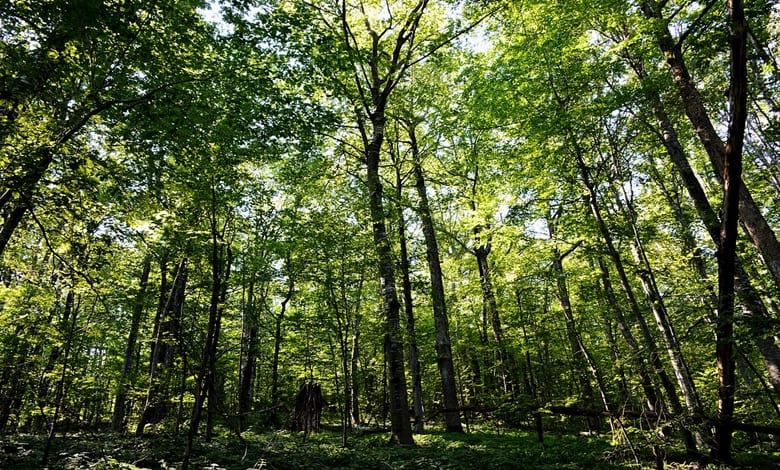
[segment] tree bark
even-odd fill
[[[746,48],[747,28],[742,0],[730,0],[728,3],[731,20],[731,33],[730,37],[731,55],[729,102],[730,106],[730,121],[723,165],[724,206],[718,260],[719,298],[716,340],[716,354],[719,378],[718,397],[718,421],[715,428],[715,447],[712,454],[718,459],[729,464],[732,460],[731,451],[733,423],[735,384],[735,367],[733,353],[733,334],[735,286],[734,284],[738,222],[743,185],[741,177],[742,169],[742,154],[747,114],[747,81]]]
[[[272,315],[274,318],[274,348],[272,362],[272,375],[271,394],[272,404],[275,406],[279,405],[281,397],[279,395],[279,367],[281,348],[281,344],[283,340],[282,331],[282,324],[286,314],[286,308],[294,292],[294,281],[291,275],[287,277],[289,281],[287,293],[281,304],[280,311],[277,315]]]
[[[258,334],[259,330],[254,298],[255,281],[249,283],[247,294],[246,311],[245,315],[248,331],[246,339],[246,358],[244,362],[242,371],[238,397],[239,421],[239,430],[243,432],[245,428],[246,419],[252,407],[254,396],[253,392],[256,375],[256,369],[258,353]]]
[[[611,233],[602,216],[595,189],[590,177],[590,172],[581,155],[578,151],[574,156],[584,184],[588,193],[588,201],[592,214],[596,220],[600,232],[617,271],[623,289],[645,344],[651,364],[660,380],[666,394],[667,404],[670,412],[674,415],[679,414],[682,408],[675,388],[664,368],[659,356],[657,346],[651,334],[634,294],[619,253],[614,245]],[[687,452],[692,454],[697,452],[696,444],[690,431],[683,427],[682,431]]]
[[[195,401],[192,412],[182,462],[182,470],[187,470],[194,440],[199,428],[204,406],[207,399],[209,407],[207,413],[213,415],[217,404],[216,387],[217,373],[216,366],[217,352],[221,327],[221,319],[227,292],[227,282],[230,274],[232,259],[232,254],[229,244],[224,238],[224,232],[218,227],[217,198],[215,181],[212,176],[211,185],[211,204],[209,215],[211,242],[211,291],[206,336],[202,352],[201,362],[195,384]],[[210,426],[207,426],[207,442],[210,438]]]
[[[690,417],[700,415],[703,410],[690,373],[684,358],[672,324],[669,318],[665,303],[657,285],[652,267],[646,253],[637,224],[637,214],[632,201],[623,185],[618,185],[620,194],[617,198],[617,205],[625,214],[633,234],[632,250],[637,266],[637,272],[654,316],[676,378],[684,399]],[[612,162],[615,172],[621,176],[620,181],[625,181],[622,177],[623,171],[613,151],[612,156]],[[703,439],[699,438],[699,442],[704,443]]]
[[[403,343],[400,327],[399,311],[400,307],[397,295],[393,260],[385,223],[385,215],[382,197],[383,190],[379,175],[380,150],[384,137],[385,118],[383,107],[381,113],[376,111],[372,116],[373,134],[371,141],[366,150],[367,164],[367,179],[370,211],[374,243],[377,255],[377,260],[380,277],[380,288],[383,304],[385,327],[385,352],[387,357],[391,422],[391,441],[403,445],[410,445],[414,443],[409,419],[404,362]]]
[[[598,262],[600,270],[602,286],[607,302],[615,317],[619,329],[629,349],[630,356],[633,360],[645,395],[646,404],[649,410],[654,411],[660,407],[659,397],[651,378],[647,370],[647,367],[638,343],[622,310],[619,306],[610,277],[609,271],[607,266],[603,259],[599,257]]]
[[[431,294],[435,332],[435,347],[437,354],[437,364],[441,379],[443,400],[446,410],[444,414],[446,430],[453,432],[463,432],[458,410],[459,406],[456,387],[448,318],[447,314],[443,278],[440,262],[438,244],[434,227],[427,195],[427,190],[422,169],[414,124],[408,124],[407,129],[413,161],[413,170],[415,177],[415,185],[418,195],[419,201],[417,210],[422,222],[422,229],[426,245],[426,253],[431,281]]]
[[[0,260],[7,245],[10,240],[11,236],[22,220],[28,207],[26,203],[20,200],[17,200],[9,214],[4,218],[2,226],[0,226]]]
[[[475,246],[472,252],[476,258],[482,294],[482,323],[481,338],[483,345],[488,346],[488,324],[489,322],[498,363],[496,369],[498,373],[504,393],[509,393],[518,385],[516,381],[517,373],[510,360],[503,338],[503,326],[495,295],[489,258],[492,248],[489,238],[486,240],[482,238],[483,228],[476,225],[472,230],[474,235]],[[472,189],[471,209],[476,212],[476,193],[479,180],[479,166],[474,170],[474,176],[472,180]],[[493,369],[492,365],[488,364],[489,368]]]
[[[401,175],[400,162],[394,161],[396,177],[396,199],[398,215],[398,230],[400,255],[399,266],[401,273],[403,298],[408,346],[408,360],[412,385],[413,417],[414,433],[423,433],[425,420],[419,359],[415,328],[415,321],[411,280],[409,270],[409,261],[406,232],[406,224],[401,201],[403,184]],[[394,158],[396,154],[390,153]]]
[[[370,49],[361,50],[349,25],[346,0],[342,0],[339,11],[342,38],[345,48],[353,59],[361,58],[367,60],[367,64],[352,62],[356,70],[352,77],[358,88],[359,102],[356,102],[357,122],[363,142],[366,172],[367,197],[379,275],[385,327],[385,353],[388,367],[389,397],[391,420],[391,442],[403,445],[413,445],[414,441],[409,417],[402,339],[399,315],[400,308],[396,286],[394,263],[389,239],[387,235],[383,197],[383,188],[379,173],[379,165],[381,158],[381,148],[385,138],[386,110],[389,96],[412,64],[410,60],[413,50],[415,33],[429,0],[418,0],[395,28],[387,29],[380,34],[371,28],[371,19],[364,16],[364,24],[371,39]],[[395,40],[391,40],[392,52],[380,51],[380,38],[388,31],[395,33]],[[365,123],[370,120],[370,127]]]
[[[361,422],[359,392],[360,392],[358,374],[359,376],[359,346],[360,328],[362,316],[356,307],[353,320],[352,329],[351,347],[350,352],[350,372],[349,376],[351,380],[350,385],[350,392],[352,400],[351,408],[351,414],[350,419],[353,426],[359,426]]]
[[[66,329],[67,333],[61,373],[57,383],[55,401],[55,407],[48,432],[45,446],[42,458],[41,466],[46,467],[50,452],[52,443],[63,406],[63,402],[65,395],[65,384],[67,376],[68,364],[70,358],[73,345],[73,340],[76,330],[75,329],[78,311],[78,303],[75,307],[71,304],[72,308],[70,323],[69,326],[67,316],[64,320],[63,325]],[[71,303],[74,301],[71,293],[71,299]]]
[[[577,376],[581,395],[586,407],[591,407],[593,403],[593,389],[585,369],[585,352],[576,327],[565,275],[562,262],[565,255],[561,254],[557,246],[554,246],[552,266],[556,282],[556,297],[563,313],[565,322],[566,334],[572,356],[573,373]],[[555,227],[550,215],[547,222],[550,239],[555,240]]]
[[[610,307],[604,306],[602,309],[602,323],[607,344],[615,362],[615,373],[617,371],[619,392],[617,403],[622,403],[626,404],[630,403],[631,398],[631,394],[628,387],[624,369],[621,358],[621,354],[613,332],[613,323],[607,312]],[[606,292],[606,288],[602,284],[602,292]],[[604,299],[608,301],[608,296],[604,294]],[[611,293],[612,298],[614,298],[614,293]],[[641,377],[639,382],[642,383]],[[610,275],[607,273],[607,277]]]
[[[143,411],[136,428],[136,435],[142,435],[145,425],[151,422],[157,422],[166,416],[168,412],[168,405],[164,403],[167,399],[164,395],[164,384],[161,376],[164,371],[172,365],[173,357],[173,347],[172,343],[183,303],[186,284],[186,258],[182,258],[177,268],[172,287],[167,299],[159,313],[150,364],[149,385]]]

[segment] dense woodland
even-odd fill
[[[46,444],[36,458],[51,461],[57,437],[89,432],[93,436],[179,436],[177,468],[188,468],[201,444],[221,436],[239,442],[258,432],[294,428],[293,409],[300,387],[314,384],[322,389],[324,426],[339,427],[344,448],[364,429],[383,430],[391,443],[409,447],[433,430],[465,434],[482,427],[606,435],[632,459],[655,454],[657,466],[673,448],[690,461],[730,464],[752,448],[770,454],[780,431],[780,171],[780,8],[773,1],[539,0],[224,0],[11,0],[0,3],[0,432],[5,442],[23,435],[40,436]]]

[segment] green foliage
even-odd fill
[[[676,1],[663,2],[662,19],[646,19],[636,2],[609,0],[501,2],[501,11],[468,28],[499,2],[427,2],[418,28],[398,52],[394,41],[416,2],[223,1],[219,25],[201,18],[202,1],[24,1],[0,5],[0,162],[2,234],[12,236],[0,259],[0,432],[4,437],[0,467],[36,468],[43,451],[40,436],[56,426],[51,460],[55,468],[164,468],[177,465],[192,410],[212,305],[220,312],[211,430],[220,435],[210,445],[196,438],[196,465],[207,468],[576,468],[629,465],[633,457],[626,441],[570,436],[585,429],[582,420],[545,413],[545,425],[560,432],[539,445],[533,436],[512,429],[534,424],[526,411],[556,404],[583,405],[581,372],[595,389],[594,367],[611,411],[646,407],[635,360],[618,328],[615,309],[629,314],[624,288],[633,290],[657,344],[662,344],[638,275],[652,271],[706,417],[715,414],[718,398],[712,333],[717,270],[715,252],[661,140],[653,97],[662,99],[680,144],[715,208],[722,190],[683,107],[653,35],[670,24],[712,117],[725,129],[728,21],[722,8]],[[411,144],[404,128],[414,123],[442,260],[457,384],[463,406],[498,406],[488,431],[464,435],[432,433],[417,436],[418,448],[395,448],[381,435],[350,436],[350,447],[342,448],[336,436],[261,432],[286,427],[295,392],[302,380],[316,379],[326,393],[326,419],[340,422],[346,382],[353,378],[363,424],[382,425],[389,419],[382,312],[364,170],[373,85],[396,80],[388,101],[380,168],[392,255],[398,259],[397,210],[405,217],[425,408],[430,414],[442,404],[426,257],[411,181]],[[744,180],[776,233],[780,222],[780,173],[777,168],[780,10],[769,1],[749,5],[751,115]],[[773,391],[752,331],[777,332],[777,319],[740,316],[735,324],[738,357],[737,419],[777,426],[777,389]],[[157,390],[166,415],[146,428],[160,439],[135,439],[105,434],[119,391],[127,392],[125,429],[133,431],[151,390]],[[605,225],[629,276],[623,287],[609,264],[610,297],[598,266],[609,254],[587,198],[581,168],[588,170]],[[762,302],[777,311],[777,289],[758,253],[746,239],[740,243],[741,260]],[[560,253],[578,338],[592,355],[593,365],[573,360],[552,260]],[[673,420],[625,429],[644,465],[656,443],[678,461],[677,436],[662,439],[656,431]],[[475,250],[485,249],[507,357],[496,346]],[[758,467],[776,457],[761,438],[736,433],[740,464]],[[231,438],[237,429],[239,392],[250,353],[255,363],[248,414],[242,423],[249,452]],[[178,261],[187,258],[187,278],[180,310],[165,311]],[[151,354],[160,329],[162,343],[169,347],[161,375],[150,381]],[[214,267],[225,269],[229,247],[233,261],[222,298],[213,303]],[[145,294],[137,297],[144,257],[153,259]],[[649,265],[637,263],[631,249],[638,238],[646,250]],[[128,356],[125,351],[136,310],[138,336]],[[389,189],[396,176],[389,160],[401,173],[400,200]],[[17,228],[9,228],[14,208],[25,209]],[[598,389],[589,407],[602,408]],[[344,42],[344,20],[354,35]]]
[[[258,434],[247,436],[247,447],[228,437],[197,446],[194,465],[200,468],[232,470],[265,469],[315,469],[326,468],[357,469],[381,467],[395,469],[418,468],[422,467],[452,470],[475,468],[495,469],[542,468],[652,468],[652,455],[644,455],[638,466],[632,463],[632,455],[613,451],[604,439],[595,437],[546,435],[544,444],[537,443],[535,433],[509,432],[498,435],[491,432],[473,432],[466,435],[433,432],[417,436],[417,448],[405,448],[388,445],[385,433],[353,437],[350,448],[341,447],[338,434],[331,432],[311,435],[304,444],[299,434],[286,433]],[[49,468],[56,469],[92,468],[97,469],[163,469],[177,467],[179,441],[163,437],[152,440],[112,436],[110,440],[90,440],[83,437],[55,440],[56,458]],[[37,468],[35,458],[41,451],[41,440],[28,436],[21,436],[17,441],[4,441],[0,461],[5,466],[18,469]],[[740,465],[756,468],[777,463],[779,455],[757,449],[745,454],[739,461]],[[688,468],[682,460],[672,468]],[[711,465],[705,468],[720,468]]]
[[[538,444],[533,435],[522,433],[508,433],[498,436],[491,433],[449,434],[436,432],[418,436],[418,448],[402,448],[388,445],[384,434],[352,438],[352,447],[342,448],[337,433],[327,432],[310,436],[306,443],[302,443],[300,434],[281,433],[247,436],[247,449],[234,440],[220,440],[196,446],[195,464],[199,468],[213,468],[232,470],[256,468],[299,469],[339,468],[344,469],[372,468],[380,465],[387,468],[400,469],[427,467],[452,470],[478,467],[490,469],[530,468],[618,468],[622,463],[604,461],[603,456],[608,447],[607,442],[594,438],[558,438],[551,435],[545,444]],[[167,468],[176,466],[176,447],[180,442],[163,438],[150,441],[115,436],[109,441],[92,441],[85,439],[55,440],[57,458],[49,468],[58,469],[82,468],[115,469]],[[0,462],[20,469],[34,468],[35,457],[40,451],[41,442],[32,437],[21,441],[4,443],[4,451]]]

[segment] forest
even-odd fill
[[[465,468],[772,468],[780,465],[780,113],[780,5],[766,0],[4,0],[0,10],[0,468],[100,469]]]

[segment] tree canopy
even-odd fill
[[[0,436],[35,435],[43,438],[42,466],[56,459],[51,445],[61,436],[81,432],[182,436],[181,468],[197,463],[199,444],[224,434],[244,444],[250,432],[289,428],[321,418],[305,400],[316,400],[325,424],[338,428],[344,448],[364,429],[386,430],[392,443],[411,447],[432,428],[457,433],[502,426],[573,433],[609,434],[616,461],[660,465],[673,457],[731,466],[755,449],[768,449],[780,433],[780,170],[780,8],[773,3],[593,0],[565,1],[378,0],[70,1],[15,0],[0,8]]]

